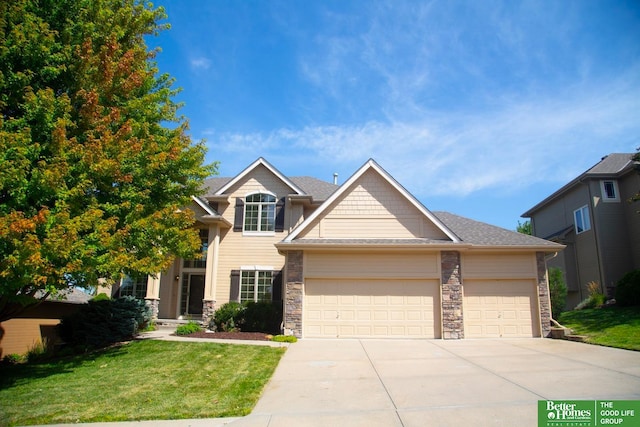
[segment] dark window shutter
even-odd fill
[[[282,301],[282,279],[283,277],[282,270],[273,271],[272,288],[272,301]]]
[[[285,198],[283,197],[277,202],[276,207],[275,232],[280,232],[284,231],[285,204]]]
[[[231,271],[230,301],[240,301],[240,270],[233,270]]]
[[[235,213],[234,220],[234,224],[233,231],[243,231],[244,211],[244,200],[241,198],[236,198]]]

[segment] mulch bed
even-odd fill
[[[202,331],[182,336],[192,338],[213,339],[224,339],[245,340],[266,341],[270,341],[270,335],[264,333],[258,332],[214,332],[216,333],[206,332]]]

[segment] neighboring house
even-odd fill
[[[568,288],[567,308],[572,308],[588,296],[586,286],[590,282],[597,282],[609,297],[613,297],[616,282],[626,273],[640,266],[640,203],[633,203],[628,200],[640,191],[640,176],[638,172],[638,162],[632,161],[633,153],[615,153],[604,157],[595,165],[526,212],[522,216],[531,219],[533,235],[566,245],[566,249],[549,262],[549,266],[560,267],[564,273]]]
[[[561,250],[562,245],[445,213],[433,213],[426,208],[373,160],[367,162],[341,186],[307,177],[287,177],[261,157],[233,178],[214,178],[206,181],[208,192],[193,203],[203,245],[203,258],[196,260],[176,260],[170,269],[157,277],[127,281],[113,293],[144,295],[159,318],[192,318],[208,320],[217,308],[229,301],[272,301],[284,306],[283,331],[301,337],[412,337],[435,338],[547,336],[550,313],[545,258]]]
[[[72,289],[66,292],[61,292],[56,299],[49,298],[21,313],[16,317],[0,323],[0,358],[10,354],[25,354],[33,347],[44,340],[51,344],[59,341],[56,327],[62,318],[72,314],[89,301],[90,295],[78,289]]]

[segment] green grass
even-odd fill
[[[562,325],[572,329],[575,334],[588,336],[587,342],[600,345],[625,349],[640,351],[640,307],[627,307],[623,308],[612,306],[607,308],[576,310],[562,313],[559,320]]]
[[[264,386],[271,376],[285,349],[260,346],[158,341],[146,340],[131,343],[92,354],[35,364],[0,367],[0,426],[87,422],[244,416],[250,413]]]

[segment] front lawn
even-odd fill
[[[572,329],[575,334],[588,336],[588,343],[640,351],[640,307],[612,307],[593,309],[576,310],[562,313],[558,321],[564,326]]]
[[[133,342],[96,353],[37,364],[0,367],[0,425],[22,425],[137,420],[244,416],[250,413],[264,386],[271,377],[285,349],[261,346],[145,340]]]

